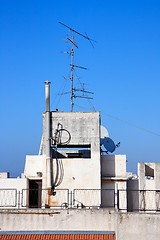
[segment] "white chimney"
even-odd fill
[[[45,146],[46,162],[46,167],[47,183],[47,188],[50,188],[51,186],[51,154],[51,127],[50,106],[50,83],[51,82],[47,81],[45,83],[45,98],[46,104],[45,121]]]

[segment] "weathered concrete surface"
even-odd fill
[[[114,226],[114,212],[99,210],[77,210],[45,211],[47,210],[41,211],[27,211],[15,211],[9,212],[5,211],[0,213],[0,231],[27,231],[25,230],[32,231],[49,231],[49,230],[53,231],[57,230],[58,231],[66,231],[64,230],[73,231],[102,231],[105,229],[109,229],[109,231],[113,231],[115,227]]]
[[[160,220],[160,214],[155,214],[149,213],[151,214],[139,213],[122,213],[124,214],[119,213],[118,215],[117,213],[117,232],[116,230],[117,238],[119,240],[136,240],[134,239],[141,240],[159,240],[160,238],[160,230],[159,226]]]
[[[1,211],[0,216],[0,232],[11,231],[112,231],[116,233],[116,240],[148,240],[152,239],[155,240],[159,240],[160,236],[160,230],[159,226],[160,220],[160,214],[156,213],[157,214],[151,213],[150,214],[144,213],[117,213],[112,210],[110,211],[106,209],[79,210],[62,210],[58,211],[44,210],[37,210],[5,211]]]

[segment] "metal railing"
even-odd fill
[[[118,209],[121,210],[127,210],[128,212],[139,211],[160,211],[160,190],[118,190]]]
[[[10,208],[8,207],[16,208],[40,208],[44,207],[44,208],[48,207],[53,208],[89,208],[96,207],[100,208],[115,207],[115,194],[114,189],[110,190],[106,189],[100,190],[102,189],[74,189],[73,192],[68,189],[57,189],[53,191],[48,189],[22,189],[22,191],[18,191],[15,189],[0,189],[0,208]]]
[[[0,189],[0,207],[4,208],[8,208],[12,207],[12,208],[17,206],[17,189]]]
[[[115,208],[120,211],[124,211],[131,212],[138,211],[142,212],[151,211],[156,212],[160,211],[160,190],[118,190],[117,192],[113,189],[74,189],[73,191],[69,191],[69,189],[57,189],[53,190],[45,189],[22,189],[20,192],[16,189],[0,189],[0,209],[15,208],[51,208],[55,209],[60,208],[60,209],[73,208],[81,208],[79,209],[88,208]]]
[[[114,207],[115,205],[115,193],[114,189],[108,190],[110,189],[74,189],[73,194],[73,206],[78,208],[82,208],[101,207],[101,208]]]

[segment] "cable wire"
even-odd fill
[[[137,125],[128,121],[124,120],[121,119],[117,117],[106,113],[102,111],[101,112],[103,113],[107,116],[111,118],[121,122],[127,125],[131,126],[140,130],[156,136],[160,137],[160,134],[156,132],[150,130]]]

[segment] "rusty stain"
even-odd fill
[[[53,191],[50,187],[48,190],[48,205],[49,207],[58,206],[58,201],[55,197],[54,195],[53,197]]]

